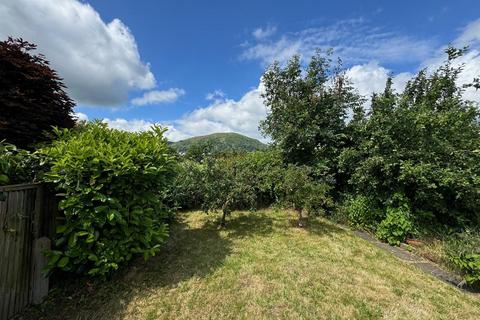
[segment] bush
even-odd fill
[[[164,220],[168,212],[160,195],[169,188],[174,175],[174,158],[170,153],[162,129],[155,127],[150,131],[142,133],[130,133],[107,128],[103,123],[86,124],[80,131],[54,130],[57,138],[52,144],[38,151],[50,169],[44,174],[44,181],[53,183],[61,198],[59,205],[65,217],[65,222],[57,227],[57,237],[54,250],[49,253],[49,270],[60,269],[66,271],[104,277],[137,254],[142,254],[146,258],[156,254],[168,235],[168,229]]]
[[[480,284],[480,231],[467,229],[463,232],[450,237],[445,242],[445,248],[447,259],[465,275],[465,281],[470,284]]]
[[[282,178],[281,173],[283,169],[281,155],[279,151],[273,148],[271,148],[266,150],[247,153],[242,157],[238,157],[238,164],[237,166],[239,178],[246,183],[250,184],[254,190],[256,199],[256,207],[264,206],[268,206],[274,203],[278,200],[278,196],[275,192],[275,186],[279,184]]]
[[[402,207],[388,207],[386,212],[386,216],[384,220],[382,220],[377,229],[376,235],[379,239],[387,241],[391,245],[400,245],[400,243],[405,241],[407,236],[413,231],[413,225],[410,219],[410,213],[406,208]]]
[[[280,204],[285,207],[297,211],[299,219],[299,223],[301,226],[302,212],[305,210],[308,214],[315,213],[321,213],[326,208],[331,206],[333,201],[329,195],[330,186],[324,183],[316,181],[310,176],[311,172],[311,167],[290,165],[287,167],[280,170],[281,179],[277,185],[275,185],[275,192]]]
[[[180,162],[177,167],[177,175],[170,191],[170,198],[171,196],[173,206],[180,209],[200,209],[204,201],[204,185],[205,166],[201,163],[187,159]]]
[[[412,212],[430,212],[439,223],[455,226],[464,221],[475,224],[480,221],[480,152],[480,111],[474,103],[464,99],[463,93],[466,86],[459,86],[457,81],[463,69],[456,59],[464,54],[464,50],[449,48],[445,51],[448,55],[447,61],[436,70],[429,72],[423,69],[408,83],[402,93],[396,94],[392,88],[392,78],[388,81],[384,93],[373,95],[370,114],[360,125],[360,134],[351,138],[356,142],[353,149],[348,149],[341,155],[342,167],[351,174],[350,181],[351,189],[374,196],[381,204],[397,193],[403,193],[410,201]],[[353,170],[348,166],[354,163],[358,164]]]
[[[0,185],[23,183],[34,181],[35,169],[38,169],[38,161],[36,157],[26,150],[18,149],[13,145],[0,141]]]
[[[261,151],[246,153],[212,154],[198,150],[202,155],[194,160],[185,155],[179,164],[177,176],[170,195],[177,207],[184,209],[203,209],[206,211],[219,210],[224,206],[227,212],[236,209],[252,209],[270,205],[276,201],[275,186],[280,180],[281,160],[279,153],[274,150]]]
[[[372,231],[376,230],[378,223],[382,220],[384,216],[382,212],[375,205],[373,200],[365,196],[357,195],[357,196],[348,198],[345,202],[341,209],[345,214],[349,221],[353,226]]]
[[[241,174],[239,166],[239,161],[237,156],[225,156],[217,158],[208,158],[205,160],[204,189],[204,201],[202,208],[205,212],[221,210],[222,212],[221,226],[225,225],[227,216],[235,209],[241,209],[245,208],[252,209],[256,208],[256,195],[254,186],[246,178],[247,176]]]

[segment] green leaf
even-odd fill
[[[66,231],[67,227],[67,225],[60,225],[56,227],[56,233],[64,233]]]
[[[69,263],[69,257],[63,257],[58,261],[57,265],[58,267],[63,268]]]

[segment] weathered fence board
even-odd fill
[[[38,239],[42,237],[51,237],[54,231],[55,213],[56,203],[54,197],[47,192],[42,184],[24,184],[0,187],[0,192],[5,195],[4,201],[0,201],[0,319],[7,319],[20,312],[35,298],[37,303],[41,298],[38,293],[33,294],[33,289],[41,287],[40,292],[45,292],[45,283],[34,285],[33,281],[39,281],[38,270],[40,266],[35,265],[35,261],[42,263],[46,260],[39,258],[38,252],[34,252],[33,248]]]

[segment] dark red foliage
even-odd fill
[[[50,131],[52,126],[71,128],[75,123],[73,116],[74,103],[68,96],[64,90],[65,86],[56,72],[50,68],[48,61],[42,55],[30,53],[36,49],[35,45],[21,39],[9,39],[5,41],[0,41],[0,141],[4,139],[9,142],[23,148],[31,147],[35,143],[47,140],[46,132]]]

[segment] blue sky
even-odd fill
[[[332,2],[310,1],[164,1],[144,0],[140,1],[4,0],[0,4],[0,39],[9,35],[20,36],[37,44],[65,80],[81,117],[104,118],[111,126],[129,130],[143,130],[155,122],[170,127],[169,138],[173,140],[218,131],[235,131],[261,139],[256,127],[266,112],[261,102],[260,76],[265,68],[274,59],[284,61],[294,54],[300,54],[306,60],[315,48],[334,48],[343,59],[351,77],[361,93],[366,95],[381,89],[388,71],[399,75],[396,84],[399,91],[408,78],[421,67],[438,65],[442,48],[449,43],[472,45],[472,55],[466,60],[469,76],[480,70],[479,54],[480,42],[480,1],[336,1]],[[471,93],[469,97],[476,100],[478,95]]]

